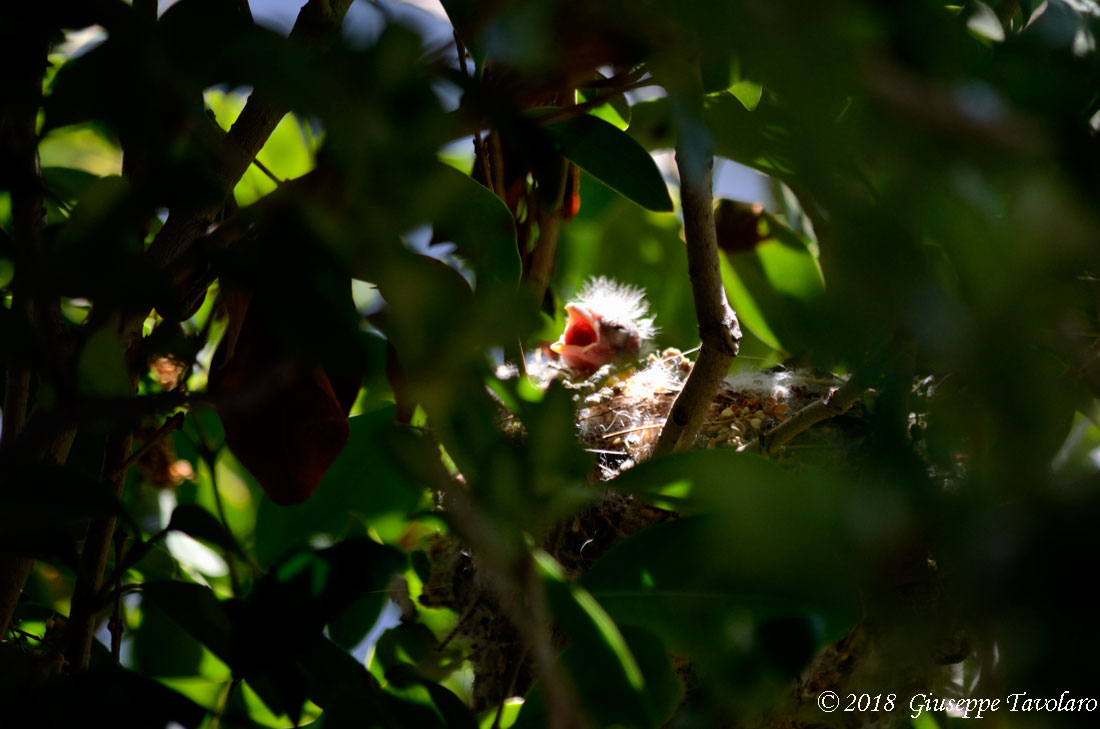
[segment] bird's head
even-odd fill
[[[579,374],[587,376],[604,365],[627,356],[636,355],[655,333],[652,317],[648,316],[648,307],[641,289],[600,277],[591,280],[583,287],[576,300],[565,305],[568,318],[565,330],[559,339],[550,347],[568,367]]]

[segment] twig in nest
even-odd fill
[[[865,388],[854,377],[841,387],[831,389],[825,397],[804,407],[756,439],[740,447],[738,452],[759,452],[771,457],[782,447],[799,435],[818,423],[845,413],[859,400]]]
[[[632,427],[601,435],[601,439],[607,439],[631,433],[661,428],[664,424],[662,423],[652,423]]]

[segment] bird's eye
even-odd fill
[[[602,334],[607,343],[614,349],[619,350],[632,350],[637,348],[637,338],[635,334],[631,332],[629,328],[620,323],[604,322],[602,329]]]

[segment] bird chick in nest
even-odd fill
[[[569,377],[575,380],[589,378],[602,367],[636,357],[646,349],[656,330],[642,289],[603,277],[595,277],[586,282],[575,299],[566,304],[567,324],[560,338],[549,346],[549,351],[558,356],[557,362]]]

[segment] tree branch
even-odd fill
[[[230,194],[288,109],[253,91],[241,113],[223,141],[218,159],[216,173],[222,200]],[[167,221],[147,251],[148,259],[162,270],[179,258],[213,221],[222,204],[220,200],[216,203],[195,207],[172,209]],[[320,39],[337,29],[352,0],[309,0],[300,12],[291,34],[291,38]]]
[[[129,455],[109,477],[113,478],[124,476],[126,470],[140,459],[153,448],[170,433],[183,427],[185,418],[184,414],[180,412],[168,418],[162,426],[143,444]]]
[[[0,64],[8,80],[4,104],[0,106],[0,183],[11,191],[12,241],[15,276],[12,282],[11,314],[26,331],[56,331],[52,325],[42,326],[57,307],[41,305],[36,285],[37,259],[41,232],[46,220],[36,135],[36,118],[41,101],[42,75],[47,65],[47,44],[34,32],[17,31],[12,28],[0,31]],[[3,433],[0,439],[0,456],[7,465],[18,456],[13,445],[24,428],[31,409],[32,368],[30,363],[18,361],[9,362],[5,375],[3,409]],[[33,568],[34,559],[21,555],[0,553],[0,637],[5,633],[12,618],[22,590]],[[62,461],[67,453],[67,447],[60,450]]]
[[[220,209],[288,109],[254,91],[240,115],[221,142],[215,171],[220,193],[216,202],[195,206],[176,206],[146,253],[147,258],[158,269],[167,271],[205,234]],[[115,525],[114,517],[92,521],[81,554],[81,570],[75,587],[66,638],[66,656],[73,671],[87,668],[97,618],[96,603]],[[309,41],[323,40],[339,25],[352,0],[309,0],[300,12],[291,35]],[[103,462],[103,478],[119,498],[123,490],[133,434],[126,429],[109,436]],[[128,359],[132,359],[140,342],[140,332],[147,310],[125,312],[119,328],[121,339],[126,345]],[[131,381],[131,394],[136,394],[136,378]],[[109,326],[114,317],[107,315],[104,326]]]
[[[535,246],[531,252],[524,275],[525,283],[534,296],[535,303],[541,303],[547,289],[556,258],[556,250],[563,218],[562,209],[569,171],[569,162],[562,157],[559,164],[560,172],[557,188],[552,191],[539,191],[537,217],[539,230]]]
[[[701,344],[700,354],[683,388],[674,403],[654,449],[653,456],[670,453],[691,446],[722,381],[739,349],[741,332],[737,318],[727,301],[722,281],[713,211],[712,186],[713,158],[710,151],[706,131],[698,122],[701,116],[701,94],[697,93],[691,95],[697,106],[684,113],[677,136],[676,159],[681,181],[681,195],[689,270]]]
[[[495,537],[496,529],[474,504],[467,490],[444,473],[438,473],[437,484],[444,496],[448,517],[458,536],[478,556],[486,569],[483,574],[498,603],[531,651],[546,697],[549,724],[552,729],[582,729],[590,726],[578,705],[576,694],[556,655],[553,644],[550,612],[545,591],[530,553],[524,551],[518,564],[512,563]],[[517,594],[526,598],[526,605],[515,599]]]

